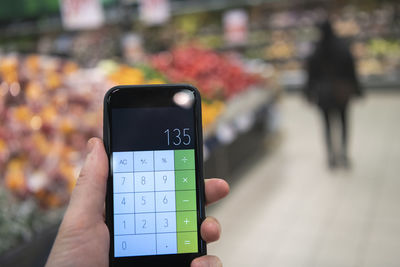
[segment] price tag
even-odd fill
[[[227,44],[234,45],[242,45],[246,43],[248,38],[248,17],[247,13],[243,10],[239,9],[234,10],[226,11],[223,17],[224,31],[224,37]]]
[[[104,15],[102,6],[99,0],[61,0],[61,8],[62,22],[65,29],[70,30],[92,29],[97,28],[103,25],[104,21]]]
[[[153,25],[162,24],[166,22],[169,19],[170,15],[170,7],[169,0],[140,0],[139,3],[139,9],[140,19],[145,23],[149,25]]]

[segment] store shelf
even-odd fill
[[[230,177],[239,168],[246,164],[244,160],[264,147],[263,142],[270,132],[273,113],[269,112],[275,103],[277,92],[271,89],[259,88],[254,88],[236,96],[227,103],[227,107],[225,111],[218,120],[213,130],[205,134],[204,141],[205,167],[205,177]]]

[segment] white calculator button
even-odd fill
[[[114,248],[115,257],[137,256],[154,255],[156,254],[156,234],[145,234],[143,235],[135,235],[117,236],[115,237]]]
[[[139,151],[137,152],[133,152],[134,154],[134,170],[135,172],[140,171],[154,171],[154,161],[153,163],[154,152],[152,151]]]
[[[135,232],[135,219],[134,214],[125,214],[123,215],[114,215],[114,233],[115,235],[119,235],[134,234]]]
[[[149,192],[147,193],[135,193],[135,213],[151,212],[155,212],[154,193],[155,192]]]
[[[175,172],[173,171],[156,171],[155,174],[155,191],[171,191],[175,190]]]
[[[134,213],[134,194],[132,193],[123,193],[119,194],[114,194],[114,212],[115,214],[128,213]]]
[[[163,234],[157,234],[157,254],[176,254],[177,252],[177,238],[176,233],[165,233]]]
[[[113,152],[113,172],[132,172],[133,170],[133,152]]]
[[[155,213],[144,213],[140,214],[136,214],[135,216],[136,220],[135,219],[136,230],[136,234],[140,234],[155,233]]]
[[[157,212],[156,215],[156,221],[157,233],[161,233],[176,232],[176,212]]]
[[[133,178],[133,173],[114,173],[113,177],[114,193],[132,192],[134,191]]]
[[[175,194],[176,193],[172,191],[170,192],[156,192],[156,211],[159,212],[175,211],[176,207]]]
[[[154,191],[154,172],[136,172],[134,173],[135,185],[135,192],[145,192]]]
[[[158,171],[173,171],[174,169],[174,151],[172,150],[159,150],[161,151],[156,151],[154,152],[155,166],[155,170]]]

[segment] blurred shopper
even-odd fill
[[[320,109],[324,122],[327,152],[329,166],[332,168],[340,164],[345,167],[349,166],[347,151],[348,135],[348,107],[351,99],[355,96],[361,96],[362,92],[356,74],[354,60],[350,50],[343,40],[336,36],[329,21],[326,21],[320,25],[321,39],[317,44],[314,52],[307,61],[308,80],[307,85],[304,90],[306,96],[309,101],[316,104]],[[334,142],[333,135],[337,130],[332,129],[340,124],[332,121],[339,119],[341,126],[341,142]]]

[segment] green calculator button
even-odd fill
[[[177,220],[177,232],[197,231],[197,216],[196,211],[178,211],[176,212]]]
[[[179,211],[187,211],[192,210],[190,211],[196,210],[196,192],[195,190],[192,190],[188,191],[176,191],[176,210]]]
[[[194,170],[195,168],[194,154],[194,150],[192,149],[188,149],[190,150],[175,150],[174,156],[175,164],[175,170]]]
[[[195,170],[183,170],[179,171],[175,171],[175,189],[178,190],[192,190],[196,189],[195,172]]]
[[[177,233],[177,247],[178,253],[191,253],[198,252],[197,232],[186,232],[184,233]]]

